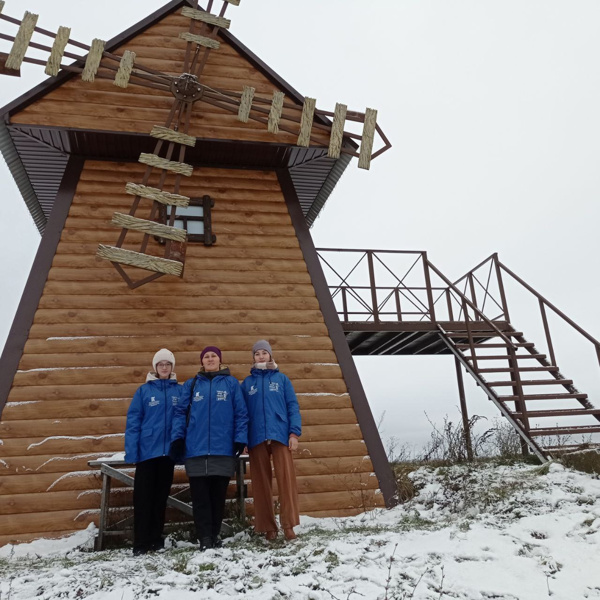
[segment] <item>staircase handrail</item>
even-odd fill
[[[441,271],[435,267],[428,258],[424,258],[428,267],[432,269],[446,284],[450,288],[461,297],[461,298],[479,316],[489,325],[490,325],[495,332],[512,348],[516,350],[517,348],[512,340],[508,337],[485,315],[481,311],[466,295],[461,292],[459,288],[443,275]],[[465,314],[465,321],[469,316]]]
[[[571,319],[553,304],[528,284],[505,265],[497,258],[497,265],[524,287],[531,293],[537,297],[540,302],[542,302],[587,339],[593,343],[600,352],[600,341],[597,340]]]

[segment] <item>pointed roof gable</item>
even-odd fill
[[[136,161],[141,152],[150,152],[154,144],[148,133],[154,124],[162,124],[173,96],[132,86],[126,90],[117,89],[110,81],[98,80],[91,86],[68,72],[61,72],[58,76],[45,81],[0,110],[5,126],[0,128],[0,148],[39,230],[43,232],[69,155],[76,154],[85,158]],[[196,104],[190,132],[201,140],[186,156],[186,161],[196,164],[268,169],[289,168],[307,223],[312,224],[350,160],[344,153],[338,160],[328,158],[326,148],[299,148],[290,134],[270,135],[262,124],[238,122],[236,116],[203,104]],[[285,93],[288,99],[301,104],[304,98],[229,32],[221,30],[222,49],[211,53],[202,80],[216,86],[238,89],[247,84],[257,87],[257,92],[267,95],[275,88]],[[183,6],[192,5],[191,0],[174,0],[108,42],[105,48],[110,51],[146,45],[152,55],[152,38],[178,25],[183,18],[175,13]],[[173,36],[166,51],[157,54],[161,70],[177,72],[178,52],[182,53],[186,43]],[[77,116],[59,105],[69,101],[82,107]],[[147,64],[142,49],[138,54],[140,62]]]

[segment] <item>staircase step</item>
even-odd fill
[[[566,444],[558,446],[545,446],[544,450],[548,452],[559,453],[563,453],[586,449],[600,448],[600,442],[597,443],[593,442],[580,442],[582,443],[570,444]]]
[[[508,355],[476,355],[475,358],[477,360],[506,360],[510,358]],[[546,358],[546,354],[536,354],[518,355],[518,354],[514,356],[518,360],[525,359],[523,360],[532,359],[539,359],[541,360]],[[465,355],[465,359],[469,360],[473,360],[473,355]]]
[[[589,415],[600,415],[600,408],[586,409],[582,408],[578,409],[573,409],[540,410],[529,411],[525,414],[518,412],[511,413],[513,417],[520,418],[524,416],[531,418],[554,417],[570,416]]]
[[[574,399],[580,400],[587,399],[588,395],[585,393],[570,393],[566,394],[535,394],[531,395],[523,394],[523,400],[527,401],[530,400],[551,400]],[[498,396],[499,399],[503,401],[512,401],[519,400],[519,396],[515,395],[508,396]]]
[[[558,372],[559,368],[555,366],[537,366],[535,367],[519,367],[519,372],[539,372],[543,371],[548,372]],[[478,369],[478,373],[483,373],[510,372],[514,371],[514,367],[501,367],[495,368],[484,368]]]
[[[534,428],[529,431],[530,435],[538,437],[541,436],[570,435],[576,435],[590,433],[600,433],[600,424],[596,425],[563,427],[561,428],[557,427],[553,428]]]
[[[546,380],[522,380],[520,384],[525,386],[536,385],[554,385],[558,384],[563,385],[573,385],[573,380],[563,379],[548,379]],[[514,381],[497,381],[493,382],[487,382],[487,385],[492,387],[499,386],[514,386],[518,384]]]
[[[474,337],[485,337],[487,338],[498,337],[498,335],[495,331],[491,330],[478,330],[476,331],[472,330],[470,334]],[[452,332],[447,332],[448,337],[455,338],[468,338],[469,336],[465,329],[465,331],[459,332],[454,331]],[[506,337],[519,337],[523,336],[523,332],[519,332],[501,331]]]
[[[507,344],[495,343],[491,344],[485,343],[475,343],[477,349],[484,348],[506,348]],[[514,343],[513,345],[516,347],[528,348],[532,348],[536,345],[530,341],[526,343]],[[472,346],[467,343],[459,343],[455,344],[457,348],[462,349],[468,349]]]

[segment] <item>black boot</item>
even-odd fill
[[[219,536],[213,536],[212,538],[213,548],[222,548],[223,544],[223,543]]]
[[[200,551],[203,551],[214,547],[212,538],[210,537],[204,537],[200,539]]]

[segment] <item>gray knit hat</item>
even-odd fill
[[[271,346],[268,341],[264,340],[259,340],[253,345],[252,352],[253,358],[255,353],[255,352],[259,350],[265,350],[268,352],[272,360],[272,350]]]

